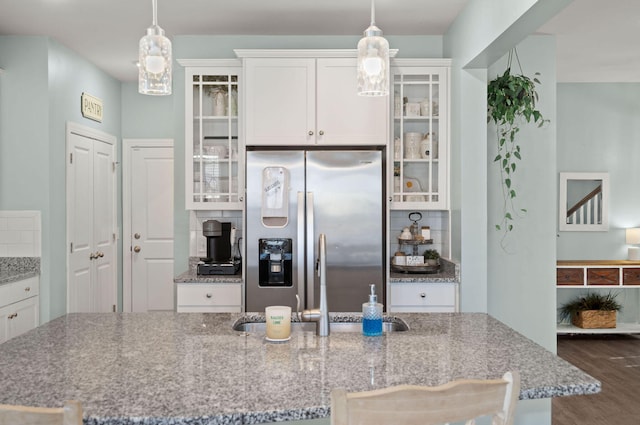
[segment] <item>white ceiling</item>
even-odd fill
[[[133,64],[137,59],[137,43],[151,23],[151,0],[0,0],[0,35],[48,35],[75,51],[121,81],[135,81],[138,72]],[[369,23],[370,0],[206,0],[158,0],[158,22],[168,36],[216,34],[231,35],[349,35],[360,36]],[[558,35],[558,81],[640,81],[640,0],[575,0],[562,13],[541,28],[540,32]],[[442,35],[469,0],[376,0],[376,22],[386,35]]]

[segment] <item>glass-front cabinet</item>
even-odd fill
[[[243,144],[241,140],[241,126],[238,113],[241,87],[240,82],[242,71],[239,61],[236,66],[186,66],[185,71],[186,86],[185,91],[185,132],[186,208],[194,210],[199,209],[242,209],[242,170]],[[234,64],[236,61],[225,61]]]
[[[409,60],[395,59],[392,65],[392,96],[393,138],[391,145],[393,183],[391,209],[448,209],[449,203],[448,195],[449,109],[449,60]]]

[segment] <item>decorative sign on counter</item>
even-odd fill
[[[422,256],[406,256],[406,265],[410,266],[423,265],[424,263],[424,257]]]
[[[81,109],[83,117],[99,122],[102,122],[103,116],[103,100],[83,92],[81,96]]]

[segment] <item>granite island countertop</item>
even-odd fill
[[[266,343],[264,335],[244,333],[232,330],[233,323],[252,318],[244,314],[150,313],[88,313],[63,316],[0,345],[0,403],[52,406],[60,405],[67,399],[78,399],[83,403],[85,424],[248,424],[328,417],[330,402],[329,395],[332,388],[343,387],[350,391],[366,390],[400,384],[435,385],[459,378],[498,378],[507,370],[519,370],[522,381],[520,399],[530,399],[600,392],[600,382],[488,315],[478,313],[394,314],[409,325],[410,331],[385,334],[381,337],[365,337],[358,333],[334,333],[327,337],[318,337],[312,332],[294,331],[290,342]],[[358,314],[342,314],[348,320],[358,320]]]

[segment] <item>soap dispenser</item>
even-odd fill
[[[363,314],[362,325],[363,335],[368,336],[378,336],[382,335],[382,320],[383,308],[382,304],[377,302],[377,296],[375,293],[375,285],[371,283],[370,288],[369,302],[363,303]]]

